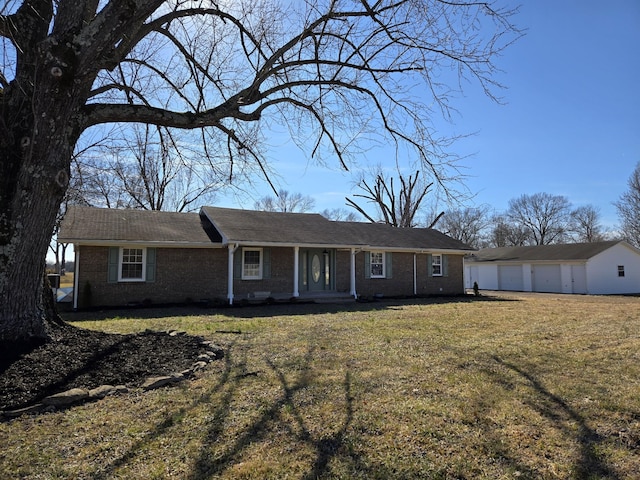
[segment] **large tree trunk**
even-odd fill
[[[33,337],[49,337],[48,320],[53,320],[54,310],[46,306],[52,291],[43,283],[46,254],[51,237],[52,230],[68,178],[64,163],[65,151],[56,155],[53,151],[48,155],[22,159],[19,168],[13,168],[15,175],[3,168],[2,193],[0,200],[0,210],[2,217],[0,224],[0,308],[0,340],[23,340]],[[4,150],[2,161],[6,166],[8,157],[14,161],[17,155],[8,153]]]
[[[42,285],[46,255],[58,211],[68,184],[72,151],[78,136],[79,129],[75,127],[83,92],[86,96],[90,80],[83,85],[65,77],[42,58],[34,81],[13,82],[0,93],[0,341],[12,341],[50,337],[49,325],[57,320],[54,310],[46,305],[51,291]]]

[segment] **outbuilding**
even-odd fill
[[[625,241],[604,241],[602,242],[492,248],[483,249],[465,257],[465,287],[472,288],[475,282],[481,290],[521,291],[578,294],[640,294],[640,251]]]

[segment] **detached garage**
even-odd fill
[[[465,287],[471,289],[476,281],[479,288],[487,290],[524,291],[555,293],[596,294],[640,294],[640,251],[624,241],[607,241],[604,242],[515,247],[506,247],[480,250],[465,258]]]

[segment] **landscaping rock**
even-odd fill
[[[23,415],[30,414],[39,413],[45,409],[45,405],[39,403],[24,408],[2,412],[2,416],[5,418],[15,418],[19,417]]]
[[[206,353],[214,360],[218,360],[223,358],[224,356],[224,352],[223,348],[217,345],[213,344],[209,346],[209,350]]]
[[[198,361],[193,364],[192,369],[194,372],[202,369],[206,367],[207,366],[207,362],[202,361]]]
[[[46,397],[42,400],[42,404],[46,406],[64,406],[72,404],[86,399],[90,396],[88,390],[79,388],[75,388],[53,395]]]
[[[178,373],[173,375],[167,376],[149,377],[142,385],[143,390],[150,390],[159,388],[168,385],[172,384],[177,383],[185,379],[184,375]]]
[[[109,385],[103,385],[90,390],[88,391],[90,399],[100,399],[113,394],[116,392],[116,387]]]

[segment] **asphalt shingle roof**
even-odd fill
[[[216,227],[230,243],[254,242],[319,245],[364,246],[406,249],[431,249],[472,250],[472,248],[433,229],[415,228],[396,228],[388,225],[357,222],[345,222],[331,221],[318,214],[270,212],[242,210],[213,207],[203,207],[203,211]]]
[[[513,262],[536,261],[578,261],[587,260],[619,243],[621,241],[605,241],[601,242],[568,244],[559,244],[532,246],[489,248],[480,250],[474,253],[470,260],[480,262],[486,262],[509,261]]]
[[[70,206],[63,220],[58,237],[59,242],[98,241],[150,242],[185,244],[210,244],[214,239],[207,233],[206,225],[202,225],[200,215],[196,213],[182,213],[127,209],[110,209],[76,206]]]
[[[343,222],[331,221],[318,214],[270,212],[211,207],[202,207],[200,214],[131,210],[104,209],[88,207],[70,206],[64,219],[57,239],[61,242],[77,243],[108,242],[141,242],[211,245],[223,242],[234,243],[300,245],[313,245],[365,247],[409,250],[446,250],[471,251],[472,248],[433,229],[415,228],[396,228],[388,225],[357,222]]]

